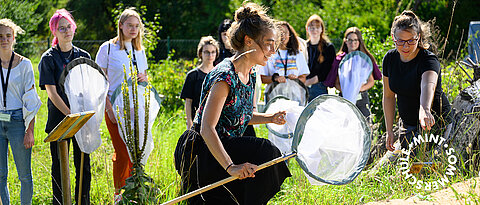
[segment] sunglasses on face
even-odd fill
[[[349,43],[359,42],[359,39],[346,39],[346,42]]]

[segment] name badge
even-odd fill
[[[10,122],[11,115],[9,114],[4,113],[0,113],[0,121],[9,122]]]

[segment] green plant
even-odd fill
[[[150,81],[160,94],[164,95],[165,99],[162,104],[162,108],[169,111],[173,111],[183,107],[183,101],[180,97],[180,93],[187,73],[190,69],[194,68],[197,62],[197,59],[191,60],[185,60],[181,59],[177,60],[173,60],[174,50],[167,59],[161,60],[155,64],[150,64],[149,74],[150,78]]]
[[[131,177],[127,178],[125,186],[120,189],[123,190],[121,204],[127,204],[134,202],[142,204],[153,203],[157,201],[157,197],[162,195],[160,191],[152,178],[145,173],[144,166],[141,161],[144,156],[145,147],[147,143],[149,129],[150,88],[151,90],[151,84],[146,85],[144,97],[145,99],[145,117],[143,137],[143,142],[141,148],[139,141],[140,137],[138,87],[138,82],[136,77],[131,77],[131,92],[129,88],[127,73],[124,64],[124,80],[121,85],[123,98],[123,119],[118,121],[119,125],[125,129],[120,129],[120,130],[128,150],[129,150],[133,164]],[[130,70],[131,76],[137,76],[137,70],[130,66]],[[117,115],[121,112],[117,105]],[[133,103],[133,110],[131,110],[132,105],[129,103]]]

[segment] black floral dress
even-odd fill
[[[213,156],[204,142],[202,137],[198,134],[205,105],[212,85],[220,81],[224,81],[229,85],[230,90],[224,105],[216,127],[217,133],[225,149],[235,164],[241,164],[247,162],[258,165],[281,156],[280,152],[268,139],[241,136],[252,117],[255,75],[251,73],[249,82],[245,84],[240,81],[231,60],[227,58],[215,67],[207,76],[203,84],[200,105],[194,120],[194,130],[187,130],[179,139],[175,152],[175,163],[177,171],[182,177],[182,187],[184,192],[192,191],[230,176]],[[231,182],[189,199],[190,204],[266,204],[279,190],[285,178],[291,176],[286,164],[283,162],[257,172],[255,177]]]

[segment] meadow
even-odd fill
[[[408,184],[399,170],[397,165],[388,165],[380,167],[375,174],[366,169],[350,184],[339,186],[330,185],[318,186],[310,185],[301,169],[295,160],[289,160],[289,166],[292,176],[283,183],[281,191],[268,204],[362,204],[366,202],[393,199],[401,199],[416,195],[428,201],[430,192],[416,190],[413,185]],[[174,167],[173,154],[178,138],[185,129],[184,114],[181,106],[175,109],[162,107],[152,130],[154,138],[155,147],[145,167],[148,175],[153,178],[163,194],[159,198],[162,203],[178,196],[180,185],[180,178]],[[47,96],[46,91],[40,90],[37,84],[37,91],[41,98],[43,104],[36,117],[35,132],[35,145],[32,151],[32,168],[34,183],[34,189],[33,204],[51,204],[52,197],[50,169],[51,165],[51,157],[48,143],[42,142],[47,135],[44,131],[47,117]],[[92,204],[113,204],[112,158],[113,148],[104,121],[101,126],[102,144],[96,151],[91,154],[92,179],[90,196]],[[13,157],[9,154],[9,170],[8,183],[12,204],[19,204],[20,183],[17,177]],[[480,199],[478,195],[474,194],[463,195],[459,194],[457,196],[461,201],[479,203]],[[470,172],[459,173],[448,179],[452,181],[462,181],[476,175]],[[72,190],[72,198],[75,182],[75,175],[73,163],[73,152],[71,148],[70,155],[70,174]],[[267,130],[263,125],[255,128],[258,136],[267,137]],[[33,64],[36,77],[38,80],[37,60],[33,59]],[[157,86],[153,76],[152,81],[159,91],[167,88]],[[176,77],[181,79],[183,75]]]

